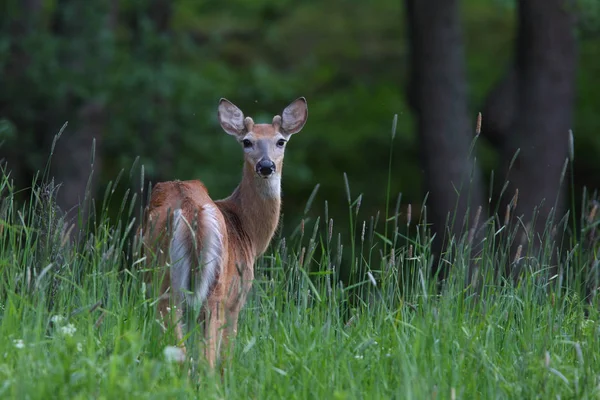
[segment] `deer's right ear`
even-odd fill
[[[306,98],[300,97],[293,102],[284,109],[281,116],[281,133],[285,135],[291,135],[300,131],[306,122],[308,114]]]
[[[225,132],[231,135],[238,136],[244,134],[246,130],[244,123],[244,116],[242,111],[232,103],[226,99],[222,98],[219,103],[218,110],[218,118],[221,126]]]

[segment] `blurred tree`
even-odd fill
[[[62,138],[57,144],[49,173],[61,184],[56,200],[63,210],[76,212],[88,189],[90,194],[95,194],[96,180],[89,181],[91,172],[90,155],[94,138],[101,143],[106,117],[107,72],[114,50],[113,32],[116,26],[116,2],[82,2],[67,0],[60,0],[54,3],[30,0],[25,2],[9,1],[7,5],[10,18],[2,18],[0,25],[7,35],[5,39],[8,44],[7,62],[0,65],[4,72],[2,78],[4,90],[0,96],[0,115],[8,117],[11,124],[16,127],[16,135],[3,146],[2,150],[17,185],[21,187],[29,184],[38,170],[43,169],[54,137],[65,122],[70,122]],[[95,162],[96,171],[101,168],[101,152],[97,151]],[[86,213],[86,207],[82,207],[84,217]]]
[[[427,207],[427,218],[437,236],[434,248],[439,256],[449,238],[458,237],[464,232],[465,222],[471,220],[478,206],[482,204],[482,189],[480,175],[469,152],[473,136],[473,127],[469,117],[467,103],[467,87],[463,44],[458,0],[406,0],[410,44],[411,68],[408,91],[409,101],[417,116],[421,161],[424,173],[424,188],[428,192]],[[442,280],[448,271],[434,270]],[[448,231],[443,230],[448,225]],[[441,268],[442,263],[436,263]]]
[[[534,209],[538,208],[534,231],[530,232],[537,245],[546,228],[546,222],[554,211],[556,224],[565,211],[565,191],[560,186],[561,172],[568,154],[568,132],[573,126],[573,109],[575,97],[575,78],[577,59],[574,18],[571,1],[563,0],[521,0],[517,2],[518,22],[515,59],[508,71],[490,93],[483,107],[483,124],[482,133],[500,152],[504,171],[510,183],[507,196],[503,198],[501,209],[503,210],[515,191],[519,190],[516,215],[523,216],[524,226],[531,226]],[[509,164],[518,149],[520,151],[512,170],[508,171]]]
[[[102,164],[102,141],[106,126],[107,113],[106,104],[106,89],[101,88],[107,83],[107,74],[114,52],[114,32],[117,23],[118,1],[104,2],[81,2],[77,0],[58,0],[56,5],[52,23],[52,31],[61,45],[57,60],[69,83],[59,101],[53,104],[53,114],[70,122],[62,139],[58,141],[55,156],[52,161],[53,176],[62,185],[58,193],[57,202],[62,209],[72,213],[79,211],[82,219],[87,220],[89,201],[95,195]],[[53,125],[57,126],[61,124],[61,119],[54,119]],[[96,147],[92,161],[91,154],[94,141]],[[46,128],[44,132],[51,134],[53,130]]]
[[[28,117],[36,120],[35,124],[42,122],[31,113],[31,105],[36,103],[36,91],[33,87],[31,97],[24,102],[18,97],[9,95],[15,92],[21,87],[27,87],[28,72],[33,60],[27,48],[26,41],[30,39],[36,31],[41,18],[42,0],[9,1],[5,6],[4,15],[11,15],[11,18],[0,18],[0,24],[1,30],[4,34],[6,42],[4,56],[5,62],[0,64],[2,73],[0,79],[2,90],[0,96],[0,116],[4,117],[11,116],[10,124],[14,126],[16,121]],[[0,149],[2,156],[10,166],[12,176],[17,182],[30,181],[35,171],[31,165],[27,165],[26,159],[21,152],[14,151],[15,148],[23,148],[27,146],[34,152],[41,151],[45,144],[42,136],[39,132],[31,137],[24,137],[20,135],[11,135]]]

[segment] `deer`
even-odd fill
[[[303,96],[288,105],[280,115],[275,115],[270,123],[255,124],[251,117],[245,117],[241,110],[225,98],[219,100],[217,117],[222,129],[237,140],[243,149],[243,169],[241,181],[229,197],[213,201],[202,181],[196,180],[159,182],[152,188],[140,233],[144,251],[154,254],[156,265],[164,267],[157,305],[157,316],[165,329],[174,329],[178,345],[182,353],[182,363],[186,356],[183,317],[190,310],[195,321],[203,327],[204,356],[210,369],[214,369],[222,349],[230,346],[230,342],[237,334],[239,313],[244,306],[254,278],[254,266],[256,261],[267,249],[279,225],[281,202],[281,183],[284,154],[288,140],[305,126],[308,114],[307,102]]]

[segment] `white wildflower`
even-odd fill
[[[166,346],[163,351],[164,356],[167,361],[170,362],[184,362],[185,360],[185,355],[182,349],[178,347],[172,346]]]
[[[75,333],[77,329],[76,328],[73,324],[70,323],[62,327],[61,328],[61,333],[65,335],[66,336],[72,337]]]
[[[76,346],[78,352],[82,352],[83,351],[83,347],[81,342],[78,342]]]
[[[353,358],[358,359],[362,359],[365,357],[362,355],[357,355]]]
[[[593,329],[595,325],[596,324],[594,320],[587,319],[581,322],[581,329],[585,331],[583,332],[587,332]]]
[[[22,339],[14,339],[13,342],[14,346],[18,349],[22,349],[26,346],[25,345]]]
[[[61,315],[55,315],[51,317],[51,322],[55,324],[58,324],[64,320],[64,317]]]

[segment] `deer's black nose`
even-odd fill
[[[264,177],[267,177],[271,175],[275,172],[276,168],[275,164],[273,161],[269,160],[262,160],[257,163],[256,168],[257,173]]]

